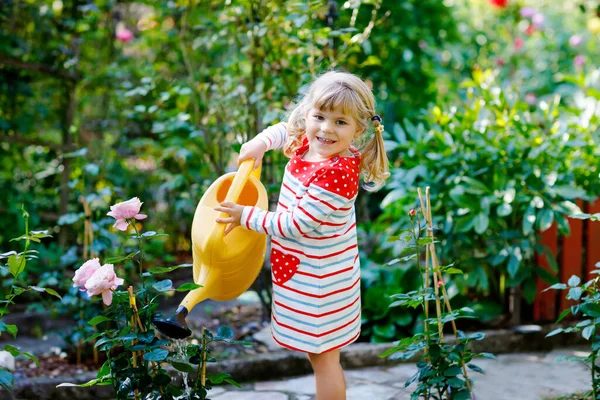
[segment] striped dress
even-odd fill
[[[302,157],[308,149],[307,141],[297,150],[286,166],[276,212],[265,211],[255,207],[244,207],[240,224],[247,229],[271,235],[271,263],[273,287],[271,334],[279,345],[294,350],[318,354],[348,345],[359,337],[361,325],[360,274],[354,203],[358,191],[360,168],[360,153],[351,147],[354,156],[346,157],[336,156],[322,162],[303,161]],[[265,129],[257,137],[271,149],[281,149],[287,137],[285,124],[281,123]]]

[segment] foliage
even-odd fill
[[[600,322],[600,284],[598,275],[600,270],[596,269],[590,273],[597,276],[584,283],[581,278],[575,275],[571,276],[567,283],[557,283],[546,289],[569,290],[565,298],[577,302],[562,312],[556,322],[558,323],[570,314],[581,317],[580,321],[573,326],[555,329],[545,336],[549,337],[562,333],[581,332],[582,337],[590,342],[590,354],[586,356],[558,356],[557,361],[565,360],[575,362],[579,362],[587,366],[591,374],[592,389],[581,397],[597,399],[600,395],[600,372],[597,366],[597,361],[600,357],[600,333],[598,329]],[[577,214],[572,217],[582,219],[589,219],[593,221],[600,221],[600,213],[596,214]],[[600,261],[595,266],[600,268]]]
[[[391,151],[402,156],[402,161],[397,163],[389,185],[390,191],[382,203],[384,211],[379,220],[390,230],[397,233],[408,218],[397,218],[398,213],[414,205],[415,187],[423,183],[432,186],[433,208],[438,216],[433,224],[442,228],[442,255],[454,258],[466,274],[453,279],[459,293],[484,294],[503,304],[504,288],[522,285],[526,300],[532,301],[536,293],[535,280],[538,276],[552,284],[556,279],[534,263],[534,254],[546,251],[537,243],[537,233],[546,230],[556,221],[561,233],[568,234],[566,215],[578,209],[574,199],[594,199],[600,192],[600,187],[592,177],[597,175],[600,156],[596,144],[600,138],[599,121],[596,116],[585,116],[585,111],[562,106],[558,95],[549,103],[542,102],[540,108],[535,108],[524,102],[513,89],[496,85],[494,72],[476,70],[472,79],[464,82],[465,100],[448,108],[434,107],[420,124],[414,125],[407,121],[405,130],[399,124],[394,127],[394,138],[388,142]]]
[[[116,399],[142,398],[147,399],[174,399],[183,397],[193,399],[205,399],[211,386],[206,384],[205,371],[207,362],[217,361],[208,355],[210,342],[219,341],[246,344],[231,339],[233,335],[231,329],[224,327],[220,328],[217,337],[204,330],[201,345],[190,345],[184,348],[182,343],[177,343],[168,338],[157,336],[151,328],[151,318],[159,303],[159,297],[173,290],[173,284],[170,279],[156,280],[157,276],[189,265],[179,265],[166,268],[162,267],[148,268],[144,266],[144,249],[146,243],[165,235],[152,231],[141,232],[135,218],[125,218],[124,225],[118,229],[126,231],[130,225],[135,233],[129,235],[129,239],[134,239],[138,242],[139,250],[128,254],[105,259],[106,264],[116,264],[131,260],[137,264],[142,286],[136,289],[131,286],[126,290],[116,290],[118,283],[111,287],[103,285],[111,294],[102,293],[103,302],[107,305],[104,311],[87,322],[90,326],[99,328],[97,332],[84,340],[95,342],[94,346],[107,357],[98,373],[97,378],[80,385],[65,383],[59,387],[74,386],[112,385]],[[83,272],[75,278],[75,285],[83,285],[88,291],[88,295],[100,295],[99,290],[93,291],[90,282],[96,278],[95,272],[83,282]],[[166,368],[166,364],[183,373],[183,388],[173,382]],[[226,373],[208,377],[209,382],[216,383],[226,382],[237,384]],[[197,364],[198,374],[190,387],[186,375],[196,369],[192,366]],[[175,290],[180,291],[188,291],[199,287],[194,284],[185,284]],[[113,274],[108,283],[119,282],[118,278]],[[120,208],[118,204],[111,207],[114,212]],[[86,262],[81,268],[82,270],[93,263]],[[116,219],[122,218],[123,212],[119,211]],[[133,214],[138,214],[141,205],[138,200],[138,210]],[[99,262],[95,260],[96,268],[100,268]]]
[[[41,293],[45,292],[60,299],[60,295],[52,289],[29,285],[22,281],[22,274],[26,270],[28,261],[37,258],[37,251],[29,248],[32,242],[36,243],[40,243],[42,238],[52,237],[44,231],[29,231],[29,213],[22,207],[22,216],[25,222],[25,234],[11,240],[12,241],[25,241],[24,248],[22,252],[11,251],[0,254],[0,260],[6,259],[6,265],[0,265],[0,272],[5,279],[10,282],[10,288],[8,294],[2,297],[0,301],[0,335],[6,333],[16,338],[18,330],[18,326],[11,324],[7,324],[1,320],[9,311],[9,307],[15,304],[15,297],[31,291]],[[0,386],[7,390],[11,390],[13,385],[13,374],[5,368],[0,366]],[[7,351],[14,357],[21,355],[30,359],[40,366],[37,358],[31,354],[20,350],[14,346],[6,344],[3,349]],[[12,279],[7,276],[10,275]]]
[[[389,307],[420,308],[424,311],[423,332],[404,338],[394,343],[394,346],[379,356],[395,359],[411,359],[419,355],[417,365],[418,371],[405,383],[406,387],[417,381],[417,385],[410,398],[416,400],[421,398],[463,400],[472,398],[472,382],[467,375],[467,367],[474,371],[483,373],[483,369],[470,362],[477,357],[495,357],[487,353],[473,354],[468,347],[469,342],[483,339],[484,335],[480,333],[466,334],[456,328],[455,321],[462,318],[473,318],[473,310],[466,308],[452,311],[450,305],[443,275],[462,274],[460,270],[450,266],[439,266],[435,250],[436,239],[433,235],[430,210],[426,209],[421,213],[426,217],[423,226],[417,213],[414,209],[409,212],[412,227],[403,231],[398,239],[404,249],[401,254],[404,260],[416,259],[419,271],[424,275],[419,289],[406,293],[399,293],[392,296],[395,300]],[[451,323],[456,336],[454,344],[446,343],[443,334],[446,323]],[[436,317],[429,317],[429,301],[435,302]],[[422,247],[426,247],[425,267],[421,267]],[[425,204],[422,198],[420,204]]]

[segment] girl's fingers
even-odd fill
[[[227,224],[235,222],[233,217],[229,217],[227,218],[217,218],[216,221],[218,223],[225,223]]]
[[[231,232],[235,227],[239,226],[239,224],[231,223],[226,228],[224,232],[224,236],[225,236]]]

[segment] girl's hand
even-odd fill
[[[229,224],[224,233],[224,237],[236,227],[240,225],[241,215],[242,217],[243,206],[233,203],[234,202],[224,201],[218,206],[214,207],[214,210],[226,213],[230,215],[229,217],[225,218],[217,218],[216,221],[218,223],[222,223]]]
[[[256,169],[260,164],[264,155],[267,150],[267,145],[259,139],[252,139],[242,145],[238,159],[238,165],[244,161],[248,159],[255,159],[254,169]]]

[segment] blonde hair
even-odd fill
[[[362,145],[357,146],[362,155],[360,167],[365,189],[369,191],[374,191],[379,189],[390,175],[388,171],[388,161],[384,146],[383,135],[383,126],[380,118],[375,115],[375,99],[369,87],[358,77],[349,73],[333,71],[322,75],[312,82],[307,92],[290,114],[288,119],[287,130],[288,136],[284,148],[284,153],[289,157],[293,156],[294,152],[301,147],[306,128],[306,116],[309,110],[313,108],[329,111],[339,107],[343,113],[352,117],[356,120],[361,131],[359,138]],[[365,140],[366,134],[369,130],[369,122],[373,122],[374,134],[369,140]]]

